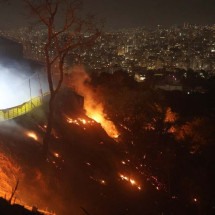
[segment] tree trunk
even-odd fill
[[[45,157],[47,157],[49,149],[49,146],[51,138],[52,131],[53,127],[54,117],[54,107],[55,95],[52,93],[51,92],[49,103],[49,107],[48,118],[47,123],[46,132],[43,139],[43,152]]]
[[[49,110],[47,124],[46,132],[43,141],[43,152],[46,159],[48,154],[52,131],[54,122],[54,114],[55,102],[56,96],[60,89],[62,85],[63,81],[63,66],[65,57],[67,53],[66,51],[61,57],[59,62],[60,78],[58,82],[57,87],[54,89],[52,77],[51,72],[49,69],[52,69],[48,67],[47,71],[48,71],[48,80],[50,88],[50,95],[49,106]]]

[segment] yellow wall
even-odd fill
[[[29,101],[18,106],[2,110],[0,110],[0,121],[3,121],[15,118],[25,114],[31,111],[35,108],[41,105],[42,103],[42,98],[40,97],[37,97],[33,98]]]

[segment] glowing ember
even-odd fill
[[[193,202],[196,203],[198,202],[198,199],[197,198],[193,198]]]
[[[31,138],[36,141],[38,141],[38,137],[37,134],[31,131],[27,131],[29,132],[26,132],[26,135],[30,138]]]
[[[161,183],[157,177],[153,175],[152,174],[149,170],[146,164],[140,163],[139,162],[137,163],[132,160],[133,159],[126,159],[121,161],[121,165],[132,168],[132,170],[135,166],[135,170],[134,171],[138,173],[139,177],[144,177],[155,189],[159,191],[164,190],[166,191],[166,187],[165,184]],[[136,181],[126,176],[121,174],[120,176],[122,180],[128,181],[129,182],[134,185],[136,185],[139,191],[140,189],[141,191],[141,186],[138,186],[139,185],[135,184],[136,182]],[[146,159],[146,155],[145,156],[144,154],[143,159]],[[128,152],[125,153],[128,154]]]
[[[57,159],[58,158],[61,156],[57,153],[54,153],[54,155]]]
[[[120,178],[124,181],[130,182],[129,183],[133,186],[134,186],[139,190],[141,190],[142,189],[140,185],[137,183],[137,181],[130,177],[126,176],[122,174],[120,174]]]
[[[108,185],[107,184],[106,180],[102,179],[100,179],[90,176],[90,179],[100,184],[101,185],[106,186],[104,185]]]
[[[67,116],[66,115],[66,119],[69,124],[74,124],[78,126],[83,125],[93,125],[94,123],[94,121],[92,120],[87,120],[83,118],[79,118],[73,119]]]
[[[87,122],[85,119],[80,119],[79,117],[79,119],[84,125],[88,123]]]
[[[119,135],[117,130],[115,126],[112,122],[108,120],[103,116],[98,113],[91,113],[93,114],[87,113],[88,117],[92,119],[93,120],[88,120],[81,118],[73,119],[67,116],[66,117],[67,122],[70,124],[74,124],[78,126],[86,125],[94,125],[95,123],[96,122],[101,124],[101,125],[110,137],[114,138],[118,138]]]
[[[100,182],[102,185],[106,185],[106,181],[104,180],[100,180]]]
[[[136,183],[133,179],[130,179],[130,183],[133,185],[137,184]]]
[[[122,164],[125,165],[126,165],[126,162],[125,161],[121,161]]]

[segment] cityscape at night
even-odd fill
[[[174,2],[169,0],[99,0],[43,0],[39,1],[27,0],[1,0],[0,5],[0,162],[0,215],[211,215],[215,214],[215,167],[215,21],[215,0],[183,0]]]

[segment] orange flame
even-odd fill
[[[114,138],[118,138],[119,134],[116,127],[113,122],[109,120],[104,112],[104,108],[102,104],[97,100],[94,92],[92,88],[85,83],[90,79],[83,67],[79,66],[77,66],[73,68],[71,77],[72,81],[70,84],[76,91],[78,93],[84,97],[84,107],[86,111],[86,115],[94,120],[99,123],[100,123],[103,128],[110,137]]]
[[[102,104],[96,104],[98,105],[93,104],[97,102],[94,101],[93,103],[92,100],[88,98],[85,102],[84,105],[85,110],[88,117],[94,120],[98,123],[100,123],[103,128],[110,137],[114,138],[118,138],[119,134],[113,122],[107,119],[106,115],[104,113]]]

